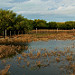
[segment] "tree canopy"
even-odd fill
[[[36,29],[58,29],[56,28],[61,29],[71,29],[75,28],[75,21],[60,22],[46,22],[48,21],[38,19],[30,20],[26,18],[23,18],[25,17],[21,15],[17,15],[17,14],[10,10],[4,10],[0,9],[0,35],[2,35],[3,31],[5,34],[5,30],[7,30],[7,34],[10,35],[10,30],[13,36],[14,32],[15,32],[15,34],[21,33],[20,34],[24,33],[28,33],[30,30],[38,28]]]

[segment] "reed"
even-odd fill
[[[27,53],[22,53],[22,56],[26,58],[27,57]]]
[[[27,61],[27,67],[29,67],[30,63],[31,62]]]
[[[67,55],[66,58],[66,60],[71,61],[73,60],[73,57],[69,55]]]
[[[47,41],[52,39],[63,40],[68,40],[66,39],[74,40],[75,39],[74,35],[75,37],[74,32],[68,33],[67,31],[63,30],[62,34],[59,29],[59,33],[55,33],[55,30],[54,32],[53,30],[54,33],[48,33],[40,34],[42,33],[34,34],[26,34],[20,35],[12,36],[13,38],[6,37],[4,40],[4,38],[0,38],[0,44],[10,44],[13,43],[11,44],[18,43],[28,43],[32,41],[39,41],[37,40]],[[69,32],[71,31],[70,29]],[[73,47],[74,49],[74,44]]]
[[[10,67],[10,65],[7,65],[7,67],[6,65],[4,69],[0,71],[0,75],[6,75]]]
[[[56,57],[56,61],[59,62],[60,62],[60,58],[58,57]]]
[[[24,47],[19,45],[17,46],[11,45],[13,46],[9,45],[0,45],[0,59],[5,57],[9,57],[13,55],[17,54],[17,52],[21,52],[22,49],[23,49],[24,51]],[[23,48],[22,48],[22,47],[23,47]]]
[[[39,52],[37,52],[37,57],[40,57],[41,53]]]

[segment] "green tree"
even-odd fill
[[[39,29],[46,29],[47,28],[47,24],[45,20],[38,20],[40,19],[36,20],[36,18],[33,23],[34,29],[38,28]]]
[[[0,9],[0,26],[1,30],[4,30],[4,39],[5,37],[5,30],[9,29],[11,25],[12,27],[14,23],[14,18],[16,17],[16,13],[13,13],[13,11],[7,10],[8,11]]]
[[[55,22],[49,22],[48,24],[48,28],[51,29],[56,29],[57,27],[57,23]]]

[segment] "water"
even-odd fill
[[[38,51],[39,52],[41,53],[41,56],[37,58],[34,59],[27,55],[27,57],[23,57],[22,54],[22,53],[17,55],[13,57],[9,58],[5,58],[0,60],[0,68],[1,70],[5,68],[4,67],[8,64],[12,65],[11,66],[9,70],[10,74],[11,75],[65,75],[67,74],[70,75],[66,72],[71,70],[68,70],[64,67],[67,65],[69,65],[69,62],[66,60],[60,61],[62,62],[58,62],[54,59],[58,56],[55,56],[53,55],[49,57],[48,55],[46,56],[42,56],[44,52],[45,53],[53,51],[57,51],[57,53],[60,51],[64,51],[64,49],[70,48],[71,51],[73,51],[73,58],[75,58],[75,52],[74,49],[75,51],[74,45],[75,47],[75,40],[64,40],[66,41],[60,40],[50,40],[48,41],[38,41],[36,42],[34,41],[28,44],[28,50],[25,50],[23,53],[27,53],[25,54],[31,53],[33,54],[32,57],[34,56],[35,57]],[[61,60],[63,60],[61,59],[66,57],[61,55],[60,58]],[[35,64],[38,62],[42,62],[41,63],[40,65]],[[71,62],[71,63],[75,63],[75,59],[72,61]],[[19,59],[18,61],[18,57],[21,57],[20,61]],[[2,63],[3,60],[5,60],[5,63]],[[29,62],[29,65],[27,65],[27,62]],[[60,66],[65,65],[62,67]]]

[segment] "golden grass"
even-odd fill
[[[60,58],[58,56],[56,59],[57,62],[60,62]]]
[[[37,61],[36,63],[39,68],[41,65],[41,61]]]
[[[71,30],[59,30],[57,34],[56,32],[58,31],[54,30],[48,30],[50,31],[46,30],[46,31],[41,30],[41,32],[51,32],[46,34],[41,34],[43,33],[35,34],[28,34],[12,36],[14,37],[9,39],[8,37],[4,39],[2,39],[4,38],[0,39],[0,44],[4,44],[8,43],[10,44],[13,43],[11,44],[16,43],[28,43],[32,41],[38,41],[39,40],[46,41],[54,39],[59,40],[67,40],[67,39],[71,40],[75,40],[75,33]],[[32,51],[31,51],[28,53],[22,53],[22,56],[21,58],[21,56],[17,58],[19,62],[20,60],[21,62],[22,58],[23,57],[24,57],[23,60],[28,64],[26,65],[29,67],[31,63],[28,61],[26,62],[27,58],[28,56],[30,59],[30,60],[43,58],[44,60],[44,57],[47,58],[47,56],[51,58],[52,57],[54,57],[56,62],[59,62],[67,60],[67,62],[69,62],[73,61],[73,52],[71,52],[69,48],[67,48],[63,51],[58,51],[58,48],[55,48],[55,51],[49,51],[51,52],[46,51],[46,48],[43,49],[43,47],[40,52],[38,52],[34,55]],[[4,45],[0,45],[0,58],[7,57],[10,55],[11,55],[15,54],[23,48],[23,47],[19,46],[17,46],[11,45],[13,46],[7,45],[9,46]],[[40,60],[36,61],[34,62],[36,62],[36,66],[40,67],[41,65],[46,66],[50,65],[48,63],[48,61],[46,58],[46,63],[48,64],[42,64],[45,62],[42,63]],[[73,64],[67,65],[73,70],[73,74],[71,75],[74,75],[75,73],[75,64],[71,63]],[[25,46],[24,49],[26,49],[27,51],[28,47],[29,46]],[[7,61],[4,60],[1,62],[5,63]],[[45,51],[43,54],[41,52],[42,50]],[[66,56],[63,58],[62,57],[62,56]],[[74,48],[74,44],[73,47],[71,48]],[[37,51],[37,49],[34,50]],[[67,54],[70,53],[70,55]],[[2,72],[3,71],[0,72],[1,74]],[[38,31],[40,32],[39,29]],[[61,57],[62,59],[60,59]]]
[[[7,65],[7,67],[6,65],[4,69],[0,71],[0,75],[6,75],[10,67],[10,65]]]
[[[31,62],[27,61],[27,65],[29,68],[30,63]]]
[[[72,61],[73,59],[73,57],[69,55],[67,55],[66,58],[68,61]]]
[[[65,40],[70,39],[71,40],[75,40],[75,30],[58,30],[58,33],[57,30],[38,30],[38,33],[36,34],[34,33],[36,31],[34,30],[31,31],[32,34],[24,34],[13,36],[12,35],[13,38],[6,37],[4,40],[4,38],[0,38],[0,44],[8,44],[6,43],[10,44],[13,43],[11,44],[18,43],[28,43],[32,41],[39,41],[37,40],[47,41],[52,39],[61,40]],[[40,33],[39,34],[39,32],[40,32]],[[43,32],[44,32],[44,33],[43,34]],[[47,32],[48,32],[48,33],[47,34]],[[33,31],[34,31],[34,32],[33,32]]]
[[[37,52],[37,57],[40,57],[41,53],[39,52]]]
[[[65,48],[65,50],[63,51],[55,50],[51,51],[47,51],[47,50],[45,47],[44,49],[42,48],[40,49],[42,51],[38,51],[37,50],[38,49],[34,49],[34,50],[31,49],[28,53],[23,52],[21,56],[17,57],[17,60],[19,64],[17,65],[21,67],[20,64],[23,59],[24,63],[23,65],[22,63],[22,68],[25,68],[25,62],[28,68],[33,67],[41,69],[39,68],[44,67],[46,67],[54,63],[56,66],[58,62],[59,67],[60,66],[62,65],[61,69],[62,69],[63,72],[66,68],[67,71],[70,71],[71,68],[72,72],[69,74],[67,75],[71,75],[75,74],[75,63],[73,62],[74,60],[73,59],[73,55],[72,53],[71,55],[72,51],[71,52],[69,48]],[[35,54],[32,52],[35,51],[36,50],[36,52],[38,53]],[[1,61],[4,63],[6,63],[6,61],[4,60]],[[65,66],[65,62],[70,63],[66,65]],[[43,51],[45,52],[43,53],[40,52]],[[6,74],[7,71],[4,70]],[[59,64],[59,62],[61,63],[63,64]],[[2,70],[1,73],[3,72]],[[49,57],[50,55],[50,59]]]
[[[27,57],[27,53],[22,53],[23,58],[24,57]]]
[[[11,45],[13,46],[9,45],[8,46],[6,45],[0,45],[0,58],[2,58],[10,56],[17,54],[17,52],[19,52],[23,49],[24,51],[25,48],[24,47],[22,48],[23,47],[19,45],[17,46]]]

